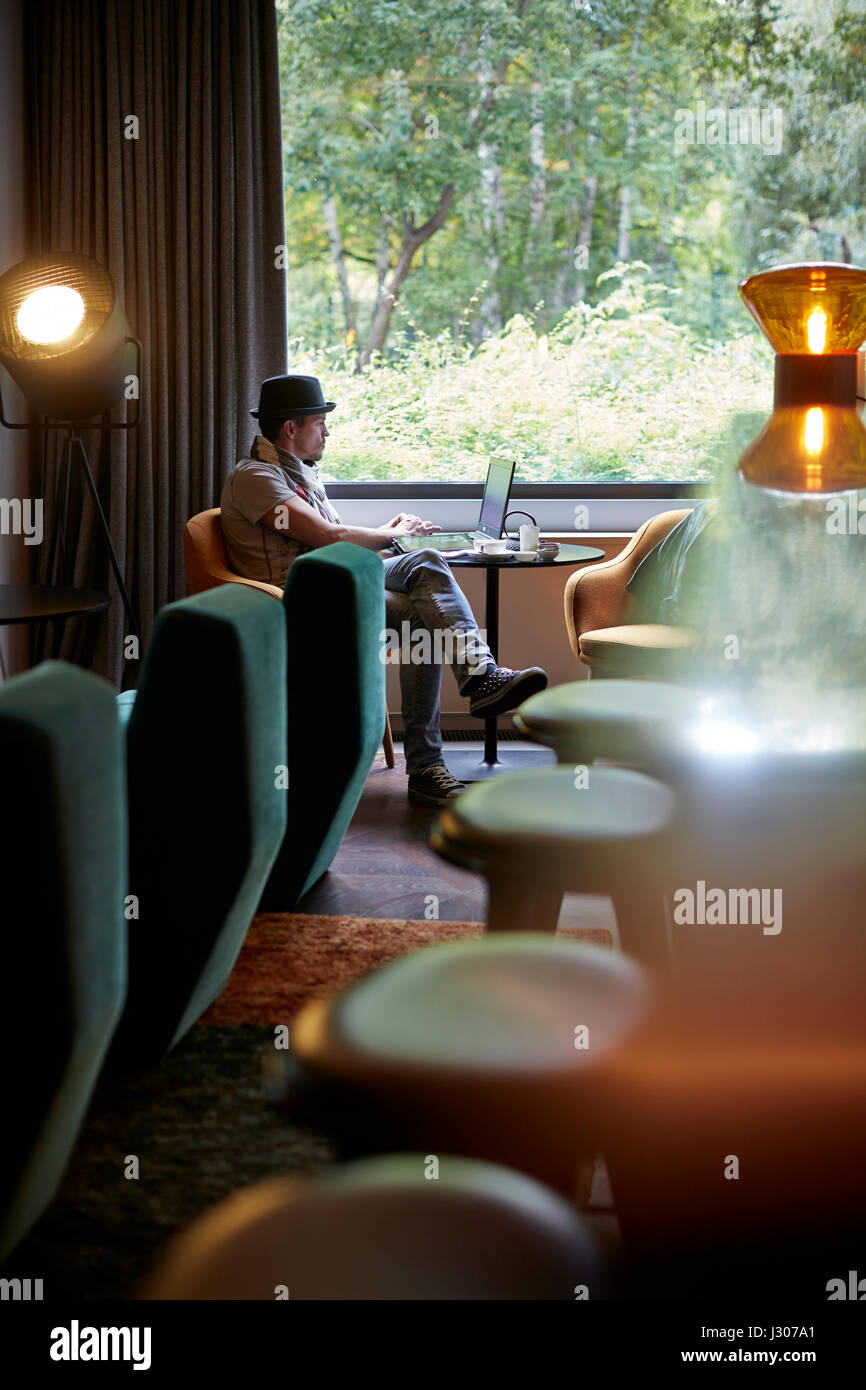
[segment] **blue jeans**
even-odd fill
[[[488,646],[482,639],[469,604],[441,553],[431,548],[384,557],[386,624],[401,645],[399,671],[404,729],[404,750],[408,774],[442,760],[442,742],[439,728],[441,669],[444,659],[451,665],[461,694],[470,678],[483,672],[493,659]],[[407,660],[406,637],[411,638],[413,660]]]

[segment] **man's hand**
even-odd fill
[[[441,531],[441,527],[429,521],[424,520],[413,514],[400,513],[379,529],[386,535],[391,536],[429,535],[437,531]]]

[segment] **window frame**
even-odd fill
[[[535,518],[543,534],[560,538],[629,537],[652,516],[693,506],[698,499],[718,495],[719,481],[682,483],[657,481],[637,483],[517,483],[511,488],[509,511],[525,510]],[[344,522],[364,526],[380,526],[386,517],[408,509],[429,517],[446,530],[468,530],[476,524],[483,482],[413,481],[324,483]],[[578,505],[585,509],[582,525],[576,526]],[[514,531],[518,518],[508,521],[508,531]]]
[[[718,485],[711,482],[673,482],[661,481],[634,483],[611,482],[583,483],[579,482],[535,483],[527,481],[512,484],[510,500],[528,499],[571,500],[578,502],[595,498],[616,499],[656,499],[712,496],[718,489]],[[415,481],[323,481],[329,497],[334,499],[369,498],[446,498],[461,499],[482,498],[483,482]]]

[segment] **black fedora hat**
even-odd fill
[[[258,418],[264,416],[278,417],[283,415],[328,413],[337,407],[335,402],[325,400],[319,380],[315,376],[291,374],[270,378],[261,383],[259,409],[250,411],[251,417]]]

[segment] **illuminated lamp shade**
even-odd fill
[[[740,292],[749,310],[777,354],[854,354],[866,339],[866,270],[845,264],[829,263],[801,263],[776,267],[749,277],[740,286]]]
[[[866,270],[844,264],[808,263],[776,267],[748,278],[740,286],[740,294],[775,351],[774,415],[740,460],[740,474],[745,480],[772,491],[788,494],[825,495],[866,486],[866,428],[858,412],[858,350],[866,337]]]
[[[125,376],[133,369],[134,352],[129,345],[130,331],[111,276],[95,259],[75,253],[57,253],[27,258],[0,276],[0,360],[34,409],[50,419],[80,420],[104,413],[123,395]]]

